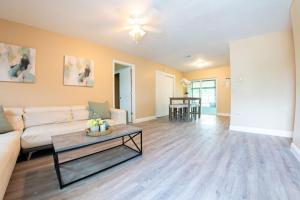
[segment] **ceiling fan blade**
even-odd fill
[[[162,31],[158,29],[151,26],[146,25],[145,24],[142,28],[146,31],[157,33],[161,33]]]

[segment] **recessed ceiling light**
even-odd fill
[[[210,65],[210,63],[202,59],[198,59],[190,64],[193,66],[200,67],[205,67]]]

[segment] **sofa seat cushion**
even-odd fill
[[[87,125],[87,120],[83,120],[79,121],[75,121],[64,123],[53,124],[49,124],[38,126],[30,127],[26,129],[25,130],[21,137],[21,144],[23,149],[27,149],[52,144],[51,136],[58,135],[66,134],[79,131],[83,131],[86,129]],[[112,120],[107,120],[110,125],[114,125],[118,124],[118,123]]]
[[[12,173],[16,163],[20,150],[20,132],[18,131],[14,131],[4,134],[0,135],[0,175],[1,179],[0,184],[0,199],[2,199],[5,193],[8,184]]]
[[[51,136],[65,134],[85,130],[86,126],[86,120],[82,120],[84,121],[75,121],[63,123],[49,124],[47,124],[39,126],[35,126],[27,128],[23,133],[21,137],[21,145],[23,149],[33,148],[35,147],[47,145],[52,144],[51,137]]]

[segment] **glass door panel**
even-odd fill
[[[215,115],[216,113],[216,80],[204,80],[200,81],[193,81],[188,91],[189,91],[189,96],[194,97],[201,97],[202,103],[202,111],[200,111],[204,114]]]

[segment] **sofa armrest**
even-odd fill
[[[111,118],[112,120],[117,122],[121,124],[127,124],[127,112],[125,110],[117,109],[112,108],[110,111],[111,111]]]

